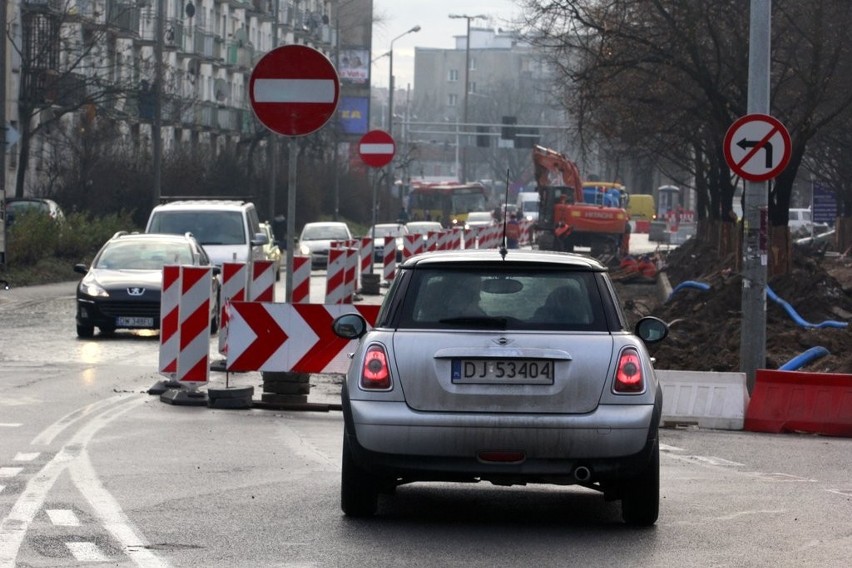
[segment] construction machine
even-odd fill
[[[616,189],[607,190],[602,188],[584,197],[583,185],[577,165],[559,152],[536,145],[533,149],[532,154],[537,190],[540,196],[540,211],[535,231],[540,250],[573,251],[575,247],[587,247],[591,249],[591,255],[597,257],[610,256],[618,259],[628,254],[630,229],[628,213],[626,209],[627,194]]]

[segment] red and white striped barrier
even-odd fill
[[[180,265],[168,265],[163,267],[160,315],[160,330],[159,363],[158,369],[159,373],[172,379],[175,377],[177,369],[177,358],[179,351],[179,311],[180,289]]]
[[[271,302],[275,301],[274,287],[275,283],[274,265],[273,261],[263,260],[255,260],[252,264],[252,278],[249,287],[249,301]]]
[[[230,301],[245,301],[248,282],[248,267],[246,263],[242,262],[225,262],[222,266],[222,286],[220,292],[220,320],[218,342],[218,351],[224,354],[227,342],[227,334],[229,315],[227,307]]]
[[[360,238],[360,274],[371,273],[371,269],[373,262],[373,257],[374,253],[373,248],[373,242],[372,237],[369,236]]]
[[[463,245],[464,249],[470,249],[475,248],[476,244],[476,234],[474,230],[469,228],[464,230],[463,235]]]
[[[456,227],[451,230],[452,235],[450,245],[451,250],[460,250],[463,248],[462,244],[463,240],[464,228],[460,227]]]
[[[179,326],[179,341],[180,347],[177,358],[176,380],[187,383],[192,387],[207,383],[209,379],[210,307],[212,299],[212,289],[211,284],[212,268],[182,266],[180,277]]]
[[[432,252],[438,250],[438,246],[440,238],[442,232],[434,231],[429,231],[427,235],[425,246],[425,251]]]
[[[384,237],[383,264],[383,279],[390,282],[395,277],[396,267],[396,242],[395,237],[389,236]]]
[[[310,287],[311,265],[311,260],[310,256],[293,256],[293,291],[291,295],[291,303],[310,303]]]
[[[228,371],[286,371],[310,373],[345,373],[349,365],[348,353],[354,351],[358,340],[347,341],[335,335],[330,327],[333,319],[345,313],[361,313],[370,325],[374,324],[380,305],[330,305],[242,302],[232,304],[232,327],[229,335],[228,354],[226,367]]]
[[[423,235],[417,234],[412,234],[408,235],[405,235],[403,239],[403,260],[420,253],[423,252],[424,246],[424,242]]]
[[[344,250],[346,251],[345,272],[345,292],[344,303],[352,303],[357,290],[357,275],[359,260],[358,248],[356,247],[357,241],[352,240]]]
[[[340,248],[330,248],[329,253],[327,269],[327,274],[325,304],[330,305],[343,303],[346,292],[346,283],[345,279],[347,250]]]

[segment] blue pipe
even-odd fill
[[[813,347],[793,358],[779,368],[778,370],[785,371],[792,371],[798,369],[814,360],[830,354],[830,353],[825,347],[817,346],[818,347]]]
[[[689,288],[700,289],[698,290],[707,291],[712,287],[708,284],[695,281],[685,281],[678,284],[672,291],[667,301],[677,292],[682,289]]]
[[[810,323],[801,318],[801,317],[789,303],[778,297],[776,293],[767,285],[766,291],[770,299],[782,306],[789,316],[800,326],[806,328],[846,328],[849,323],[830,320],[817,324]]]

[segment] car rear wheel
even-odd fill
[[[87,339],[94,337],[94,327],[87,325],[77,325],[77,337]]]
[[[623,486],[622,501],[622,516],[625,523],[635,526],[651,526],[657,521],[659,512],[659,441],[657,438],[647,468],[640,476],[626,481]]]
[[[341,508],[345,515],[355,517],[368,517],[374,515],[377,509],[379,488],[377,481],[364,470],[357,466],[354,461],[348,439],[348,435],[344,434],[343,440],[342,463],[341,496]]]

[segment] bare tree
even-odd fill
[[[575,115],[583,135],[610,140],[653,161],[661,158],[693,174],[700,204],[699,217],[727,221],[731,216],[734,180],[724,161],[722,148],[725,132],[735,119],[746,114],[748,78],[748,3],[737,0],[723,0],[712,2],[668,0],[566,0],[557,3],[534,0],[525,1],[534,43],[545,49],[562,76],[565,105]],[[852,23],[852,5],[841,0],[820,0],[804,3],[793,0],[776,0],[773,4],[772,36],[771,113],[785,123],[792,136],[792,160],[771,186],[769,215],[772,231],[775,273],[789,270],[789,231],[785,230],[793,183],[808,145],[820,129],[842,119],[852,103],[848,74],[842,71],[852,66],[852,54],[844,33]]]

